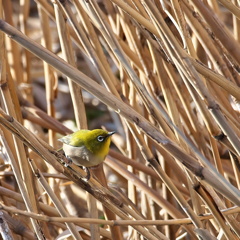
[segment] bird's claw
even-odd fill
[[[89,168],[87,167],[77,166],[80,167],[85,168],[86,169],[86,173],[87,173],[86,177],[81,178],[87,181],[89,181],[89,180],[91,177],[91,173]],[[70,157],[66,156],[66,157],[68,161],[69,162],[65,162],[65,166],[68,167],[73,163],[72,159]]]
[[[65,167],[69,167],[73,162],[71,158],[67,156],[66,157],[68,161],[64,163]]]
[[[85,179],[86,181],[90,181],[89,180],[91,177],[91,173],[89,168],[88,167],[84,167],[86,170],[87,175],[82,179]]]

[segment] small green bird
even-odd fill
[[[63,150],[66,156],[72,160],[75,164],[86,167],[90,167],[95,166],[103,162],[107,154],[108,154],[111,141],[111,136],[116,132],[108,132],[102,129],[96,129],[92,130],[80,130],[73,133],[64,137],[59,139],[59,141],[63,142]]]

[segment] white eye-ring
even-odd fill
[[[97,140],[100,142],[104,141],[105,137],[100,135],[100,136],[97,137]]]

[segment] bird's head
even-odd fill
[[[116,132],[109,132],[102,129],[95,129],[93,130],[80,130],[75,132],[60,139],[59,140],[68,145],[70,145],[76,147],[80,147],[84,146],[91,152],[96,156],[100,158],[104,158],[108,154],[109,148],[111,141],[111,136]]]

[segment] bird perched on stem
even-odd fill
[[[64,137],[59,139],[59,141],[63,142],[63,150],[70,161],[74,162],[77,166],[91,167],[95,166],[103,162],[107,154],[108,154],[111,141],[111,136],[116,132],[109,132],[102,129],[95,129],[93,130],[80,130],[73,133]]]

